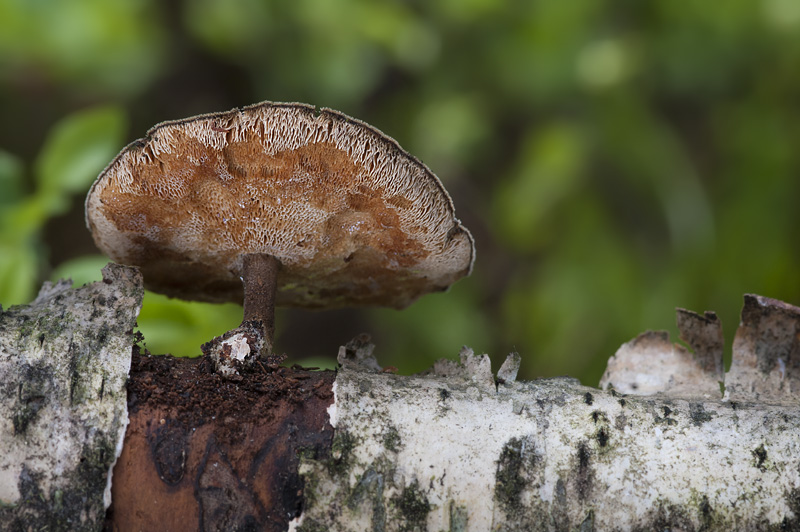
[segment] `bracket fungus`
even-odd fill
[[[274,305],[319,309],[336,307],[373,305],[403,308],[425,293],[444,290],[471,271],[475,253],[472,236],[455,216],[452,201],[436,175],[379,130],[336,111],[295,103],[284,104],[266,102],[239,109],[159,124],[123,150],[98,177],[86,199],[87,224],[98,247],[116,262],[140,267],[147,288],[176,298],[212,302],[244,302],[243,325],[204,346],[223,373],[235,373],[234,359],[245,361],[272,354]]]

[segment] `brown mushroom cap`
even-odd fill
[[[470,232],[455,218],[453,204],[438,178],[418,160],[402,150],[396,142],[370,126],[335,111],[302,104],[279,104],[266,102],[241,109],[160,124],[123,150],[96,180],[86,200],[87,224],[99,248],[117,262],[141,267],[147,288],[177,298],[215,302],[242,302],[242,254],[267,253],[280,260],[277,305],[312,308],[369,305],[403,308],[425,293],[442,290],[471,271],[475,250]]]

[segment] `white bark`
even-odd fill
[[[128,419],[125,385],[131,361],[132,332],[143,296],[141,277],[136,270],[111,264],[104,269],[104,281],[71,290],[71,282],[46,283],[36,300],[29,306],[0,309],[0,530],[97,530],[102,526],[110,499],[111,470],[120,451]]]
[[[430,375],[402,377],[376,371],[369,347],[353,345],[339,353],[344,366],[337,377],[330,419],[336,430],[332,460],[304,462],[307,503],[303,515],[292,523],[292,531],[427,530],[800,530],[800,409],[784,389],[791,388],[800,354],[798,343],[798,309],[771,305],[768,299],[749,298],[745,308],[756,320],[744,322],[736,340],[734,370],[736,385],[724,401],[717,378],[721,379],[721,337],[715,315],[679,314],[682,336],[696,349],[694,354],[657,334],[646,334],[623,347],[611,363],[603,383],[620,387],[632,382],[648,396],[627,395],[585,387],[568,378],[494,384],[488,357],[462,350],[461,363],[441,362]],[[778,359],[770,345],[778,343],[784,364],[750,363],[750,379],[742,378],[741,360]],[[513,364],[504,364],[504,376],[514,374]],[[777,390],[774,371],[784,371]],[[751,400],[769,396],[771,404]],[[744,344],[757,352],[742,352]]]

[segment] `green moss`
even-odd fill
[[[690,417],[692,421],[695,426],[699,426],[706,422],[711,420],[715,417],[714,413],[706,411],[701,403],[691,403],[689,406],[690,413]]]
[[[303,513],[307,512],[316,505],[318,489],[320,484],[320,471],[322,470],[319,466],[319,462],[306,458],[300,457],[300,474],[303,484]]]
[[[331,459],[327,463],[329,472],[332,476],[346,473],[350,468],[352,451],[357,443],[356,437],[349,432],[344,430],[338,430],[334,436],[331,449]]]
[[[401,531],[411,531],[417,529],[423,530],[427,517],[431,510],[431,506],[426,496],[419,486],[416,480],[413,483],[403,489],[400,495],[393,499],[394,504],[400,514],[398,519],[403,523],[399,526]]]
[[[535,455],[533,451],[532,443],[520,438],[511,438],[503,447],[498,461],[495,488],[495,498],[502,506],[506,513],[513,514],[519,505],[521,494],[527,484],[524,473],[527,468],[532,468],[535,464]],[[525,448],[530,445],[530,449]]]
[[[449,532],[466,532],[468,524],[468,509],[464,506],[456,505],[455,502],[451,501],[449,510],[450,524]]]
[[[719,530],[719,531],[736,529],[735,523],[731,522],[727,508],[717,509],[712,506],[706,493],[693,491],[690,498],[685,504],[677,505],[661,502],[650,512],[643,525],[633,530],[640,532],[655,530],[691,530],[702,531]],[[770,530],[774,528],[764,525],[753,528],[759,530]],[[779,524],[774,530],[797,530],[794,528],[781,528]]]
[[[24,433],[26,431],[29,424],[36,416],[42,404],[42,401],[32,401],[21,405],[15,412],[12,419],[14,430],[14,434],[17,435]]]
[[[97,362],[86,352],[77,352],[71,349],[70,354],[69,367],[70,385],[69,389],[70,393],[70,405],[79,405],[95,399],[96,392],[91,379],[86,377],[98,371],[91,366]]]
[[[783,521],[778,525],[773,527],[773,529],[782,531],[791,530],[800,530],[800,489],[795,488],[786,493],[786,501],[790,509],[794,515],[792,518],[784,517]]]
[[[61,337],[63,332],[74,322],[74,317],[70,312],[63,311],[45,315],[40,315],[34,318],[20,312],[14,316],[17,320],[15,326],[18,333],[17,341],[27,338],[37,341],[41,347],[46,338],[56,338]],[[20,309],[26,307],[14,307]]]
[[[399,448],[401,444],[401,439],[398,431],[394,426],[390,425],[387,429],[384,435],[382,440],[384,447],[388,450],[392,452],[396,452]]]
[[[753,465],[762,471],[766,471],[769,467],[768,454],[766,449],[762,443],[754,450],[752,452],[754,459]]]
[[[671,417],[673,411],[667,406],[662,406],[660,409],[664,416],[660,416],[657,414],[654,415],[654,419],[655,423],[662,425],[670,426],[674,426],[678,425],[678,421]]]
[[[303,524],[296,528],[297,532],[327,532],[329,529],[311,518],[305,518]]]
[[[46,404],[46,398],[50,396],[53,376],[51,371],[45,363],[29,365],[25,364],[20,371],[21,379],[17,389],[17,396],[15,404],[15,409],[12,420],[15,434],[21,434],[26,431],[30,423],[34,421],[38,415],[39,410]]]
[[[102,495],[106,481],[105,475],[111,463],[106,463],[102,472],[96,471],[93,453],[84,451],[88,463],[87,467],[70,474],[77,474],[79,478],[68,482],[69,486],[80,486],[81,490],[64,491],[60,489],[53,489],[46,495],[40,488],[42,481],[41,475],[29,469],[24,465],[19,477],[19,486],[21,498],[21,506],[25,508],[24,512],[18,512],[14,505],[0,506],[0,521],[4,526],[3,530],[28,530],[35,521],[37,530],[67,530],[79,532],[96,530],[98,524],[90,519],[80,523],[76,518],[75,508],[83,509],[87,515],[102,515],[103,509]]]
[[[650,532],[656,530],[695,530],[692,521],[685,511],[681,507],[671,504],[659,503],[656,507],[650,510],[650,514],[643,526],[634,528],[633,532]]]
[[[313,447],[299,447],[296,452],[297,455],[300,460],[315,460],[318,458],[317,454],[317,450]]]

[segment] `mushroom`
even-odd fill
[[[336,111],[303,104],[265,102],[240,109],[161,123],[124,149],[97,178],[86,199],[87,224],[98,247],[115,261],[140,267],[148,289],[182,299],[215,302],[243,302],[244,318],[241,327],[205,349],[224,364],[227,357],[250,360],[273,352],[274,305],[319,309],[332,307],[374,305],[403,308],[425,293],[444,290],[471,271],[475,253],[471,234],[455,217],[453,203],[438,178],[422,163],[377,129]]]

